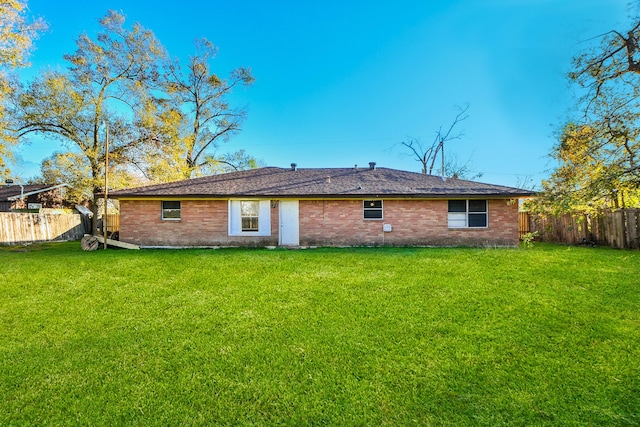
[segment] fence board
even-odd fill
[[[81,239],[83,235],[91,230],[90,221],[87,217],[77,214],[48,214],[26,213],[8,213],[2,212],[0,215],[0,244],[11,245],[58,240],[77,240]]]
[[[640,212],[640,210],[634,209],[632,210],[625,210],[625,222],[627,234],[627,247],[631,249],[640,249],[640,239],[638,219]]]
[[[620,209],[622,210],[601,212],[592,216],[586,214],[553,216],[531,215],[531,231],[537,231],[541,240],[546,241],[573,244],[577,244],[594,241],[600,245],[609,246],[622,249],[640,249],[640,209]]]
[[[107,227],[107,231],[109,235],[116,232],[119,232],[120,228],[120,215],[118,214],[108,214],[106,223]]]
[[[521,240],[523,236],[531,231],[530,220],[530,214],[527,212],[519,212],[518,214],[519,230],[519,234]]]

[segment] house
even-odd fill
[[[109,196],[120,201],[120,240],[148,247],[221,246],[343,246],[357,245],[494,246],[514,246],[518,244],[518,198],[533,195],[530,191],[514,188],[377,167],[371,162],[369,168],[298,168],[293,163],[290,168],[267,167],[110,192]]]
[[[68,184],[50,185],[46,184],[28,185],[15,184],[9,179],[6,185],[0,186],[0,212],[8,212],[15,209],[27,209],[58,208],[63,207],[63,201]]]

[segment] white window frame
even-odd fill
[[[465,201],[465,212],[452,212],[448,211],[448,228],[455,229],[463,228],[476,229],[485,229],[489,227],[489,201],[486,199],[469,199],[465,200],[455,200],[456,201]],[[486,221],[486,225],[482,226],[469,226],[469,215],[485,215]],[[485,201],[485,210],[481,212],[471,212],[469,208],[471,201]],[[449,210],[449,202],[454,201],[454,200],[448,200],[447,205]]]
[[[384,219],[384,205],[383,200],[377,199],[369,199],[367,200],[363,200],[363,219],[367,221],[371,220],[374,221],[380,221]],[[377,218],[367,218],[365,214],[367,212],[380,212],[381,217]],[[380,208],[375,207],[367,206],[368,203],[372,203],[375,202],[380,202]]]
[[[271,211],[270,200],[246,199],[229,200],[228,207],[228,236],[271,236]],[[249,201],[259,202],[258,231],[243,231],[242,226],[241,203]]]
[[[241,224],[240,224],[242,232],[255,232],[259,231],[259,226],[260,210],[259,201],[255,200],[249,200],[245,201],[240,201],[240,216]],[[249,215],[245,212],[243,212],[245,208],[249,204],[256,209],[255,215]],[[254,227],[248,228],[250,227],[245,228],[245,219],[255,219],[255,228]],[[250,221],[253,223],[254,221]]]
[[[165,200],[161,201],[161,217],[163,221],[180,221],[182,216],[182,204],[180,200]],[[178,211],[180,216],[176,218],[174,217],[166,217],[165,214],[166,211]],[[176,210],[176,208],[165,208],[163,204],[167,202],[174,203],[178,203],[179,206]]]

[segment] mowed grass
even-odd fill
[[[640,425],[640,252],[538,245],[532,249],[467,249],[379,248],[296,250],[163,250],[81,252],[78,242],[0,249],[0,425],[471,425]]]

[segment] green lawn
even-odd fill
[[[445,249],[411,248],[284,250],[81,251],[78,242],[16,248],[0,248],[0,425],[339,425],[640,425],[640,252],[541,245],[528,249]]]

